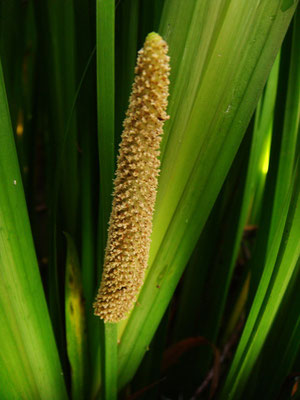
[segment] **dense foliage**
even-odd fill
[[[300,328],[299,264],[300,244],[300,152],[299,125],[300,103],[300,23],[296,0],[117,0],[24,0],[0,0],[0,220],[0,399],[136,399],[293,399],[298,396]],[[105,324],[94,315],[92,306],[100,280],[112,201],[112,189],[116,158],[133,78],[137,53],[150,31],[157,31],[168,42],[171,67],[168,115],[161,146],[161,166],[146,279],[133,309],[125,322]]]

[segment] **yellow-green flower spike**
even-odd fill
[[[156,197],[160,162],[158,158],[164,121],[169,118],[166,113],[170,70],[167,44],[157,33],[150,33],[145,40],[144,47],[139,51],[135,71],[136,75],[129,102],[129,106],[124,124],[117,165],[116,177],[114,183],[114,196],[112,210],[109,223],[108,237],[101,283],[94,305],[94,313],[106,322],[117,322],[125,318],[133,306],[137,295],[143,283],[148,261],[153,214]]]

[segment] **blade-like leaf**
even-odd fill
[[[262,206],[263,210],[262,216],[259,222],[261,228],[258,233],[257,243],[253,254],[252,277],[250,289],[252,298],[257,287],[265,260],[269,251],[269,247],[273,240],[274,232],[277,228],[278,221],[281,217],[283,202],[289,190],[293,174],[295,159],[297,152],[296,146],[297,142],[299,122],[300,104],[300,46],[299,13],[297,13],[294,23],[291,27],[285,40],[282,47],[282,54],[280,62],[279,79],[274,117],[272,138],[270,154],[270,162],[263,202]],[[288,85],[286,78],[288,74]]]
[[[66,399],[67,397],[59,360],[39,272],[27,213],[25,200],[12,132],[1,64],[0,67],[0,202],[0,335],[2,339],[0,358],[0,398],[5,399],[19,398],[24,399]]]
[[[296,145],[299,140],[299,109],[300,105],[299,84],[299,32],[296,15],[293,31],[291,51],[289,36],[283,48],[280,72],[286,72],[286,63],[288,63],[290,72],[288,87],[285,79],[279,79],[279,90],[277,98],[277,112],[285,107],[285,112],[281,115],[275,114],[274,132],[272,138],[270,165],[266,186],[262,211],[261,226],[261,231],[258,236],[257,243],[252,262],[252,291],[257,288],[245,327],[221,396],[225,398],[240,398],[269,333],[274,322],[280,306],[288,289],[292,276],[297,276],[299,269],[300,243],[300,202],[299,153]],[[293,336],[293,329],[289,332]]]
[[[169,42],[172,73],[169,113],[172,117],[166,128],[162,160],[162,167],[154,222],[148,274],[136,306],[130,316],[122,336],[119,352],[119,384],[121,388],[133,376],[167,306],[229,169],[258,100],[296,6],[295,4],[283,13],[277,0],[250,1],[242,3],[238,0],[213,2],[209,1],[196,1],[185,3],[178,1],[166,1],[162,18],[161,34]]]
[[[114,109],[115,105],[114,98],[114,37],[115,15],[115,2],[111,0],[97,0],[97,12],[96,16],[97,26],[96,55],[97,53],[97,105],[98,127],[99,160],[100,168],[100,215],[98,251],[98,264],[101,271],[103,260],[104,250],[107,234],[107,226],[111,209],[111,200],[114,169]],[[104,324],[102,320],[100,324],[101,361],[102,393],[105,398],[113,400],[117,397],[117,328],[116,324]]]
[[[285,215],[284,211],[277,228],[276,236],[282,239],[278,255],[276,260],[276,249],[278,240],[275,235],[267,257],[266,264],[247,322],[223,390],[221,394],[221,398],[228,399],[240,399],[245,385],[273,323],[282,300],[291,278],[299,270],[300,242],[300,171],[297,170],[294,184],[294,192],[290,203],[289,212],[285,223]],[[287,198],[284,205],[285,210],[288,203],[289,205],[289,199]],[[281,234],[283,227],[285,233]]]
[[[87,346],[86,323],[84,302],[81,275],[78,257],[75,245],[70,235],[66,233],[67,245],[66,273],[65,284],[65,307],[66,329],[67,352],[71,368],[71,377],[72,399],[79,400],[85,397],[87,377]]]

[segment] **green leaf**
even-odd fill
[[[300,60],[299,29],[292,29],[292,26],[283,44],[279,71],[280,77],[278,86],[276,103],[274,117],[272,138],[270,154],[270,162],[262,207],[263,211],[261,220],[258,222],[261,227],[258,233],[257,243],[253,254],[252,273],[252,277],[250,289],[252,298],[258,284],[264,263],[274,236],[277,225],[282,213],[283,202],[289,190],[294,169],[295,158],[297,153],[296,147],[298,134],[300,98]],[[288,85],[286,80],[288,74]],[[294,26],[299,25],[295,23]],[[299,12],[298,17],[299,22]]]
[[[269,332],[273,323],[289,283],[294,273],[299,269],[300,243],[299,239],[300,235],[300,172],[298,164],[294,181],[294,186],[293,195],[291,201],[287,198],[283,207],[283,212],[279,223],[272,243],[267,258],[265,268],[252,306],[238,347],[220,398],[229,399],[240,399],[247,381]],[[278,240],[277,237],[282,238],[280,248],[278,254],[276,250]],[[285,223],[285,210],[290,203],[288,215]]]
[[[252,261],[252,289],[255,294],[243,332],[222,393],[221,398],[239,399],[246,388],[248,379],[254,368],[273,324],[288,287],[293,276],[297,276],[299,269],[300,243],[299,239],[300,235],[300,185],[299,152],[297,146],[299,142],[299,109],[300,105],[299,84],[299,31],[297,22],[298,14],[295,18],[292,40],[291,53],[289,34],[283,48],[281,66],[282,77],[280,75],[277,103],[272,141],[269,173],[268,174],[262,211],[261,227]],[[284,72],[289,71],[289,82],[287,87]],[[278,112],[285,108],[285,113],[278,115]],[[293,335],[292,328],[289,333]]]
[[[69,360],[71,367],[71,377],[72,399],[77,400],[82,399],[85,397],[88,372],[87,367],[87,345],[86,324],[84,300],[83,295],[81,274],[80,270],[78,257],[75,245],[70,235],[65,233],[67,241],[66,275],[65,280],[65,309],[66,329],[67,351]]]
[[[134,75],[134,71],[136,60],[138,38],[139,12],[140,5],[138,0],[128,0],[120,2],[116,10],[116,36],[118,39],[116,42],[116,59],[115,63],[116,71],[115,75],[116,95],[116,104],[115,139],[117,143],[121,141],[122,125],[128,105],[128,101],[130,94]]]
[[[291,279],[282,303],[274,321],[259,358],[252,373],[253,376],[247,382],[247,387],[245,391],[245,399],[251,399],[254,391],[257,393],[264,393],[264,399],[274,399],[280,391],[285,382],[287,377],[293,370],[293,365],[299,353],[300,345],[299,336],[300,338],[300,317],[299,312],[300,306],[299,285],[300,283],[299,264],[295,269],[294,273]],[[298,370],[295,365],[294,370]]]
[[[122,335],[119,351],[119,386],[123,387],[133,376],[146,350],[175,289],[221,187],[239,146],[296,6],[283,13],[279,9],[278,1],[263,0],[257,5],[257,1],[241,2],[237,0],[212,2],[208,1],[196,1],[185,3],[173,0],[165,2],[160,32],[169,44],[171,60],[171,92],[168,112],[171,117],[166,127],[162,157],[162,168],[155,212],[148,274],[138,300],[138,304],[132,312]]]
[[[38,268],[30,227],[11,126],[1,64],[0,66],[0,202],[0,336],[2,340],[0,356],[0,397],[4,399],[18,398],[23,399],[66,399],[67,397],[58,355]]]
[[[115,3],[111,0],[97,0],[97,12],[96,16],[97,26],[97,39],[96,43],[97,65],[97,105],[98,127],[98,138],[100,173],[100,216],[98,249],[98,265],[102,268],[104,253],[104,249],[107,236],[107,226],[111,209],[114,167],[114,109],[115,105],[114,98],[114,38],[115,16]],[[102,382],[101,380],[103,398],[112,400],[116,399],[117,393],[117,328],[116,324],[104,324],[102,320],[100,323],[100,336],[101,372]]]

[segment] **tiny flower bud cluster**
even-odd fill
[[[160,162],[158,158],[164,121],[169,118],[166,113],[169,82],[169,58],[167,54],[168,48],[166,43],[157,33],[151,33],[147,37],[143,47],[138,54],[137,65],[135,69],[136,74],[129,102],[129,106],[126,116],[119,152],[116,175],[114,182],[114,197],[109,224],[108,237],[101,283],[94,305],[94,313],[106,322],[117,322],[125,318],[133,306],[137,295],[143,283],[148,261],[154,208],[156,197]]]

